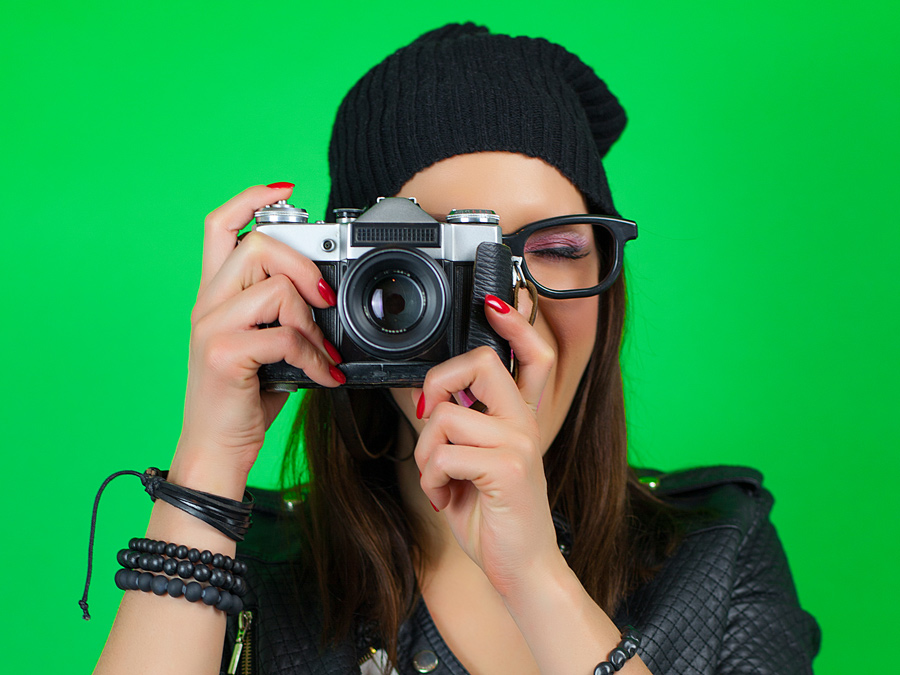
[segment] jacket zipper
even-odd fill
[[[358,660],[358,666],[360,667],[369,660],[373,659],[376,653],[376,648],[369,646],[369,652]]]
[[[236,675],[239,662],[241,667],[241,675],[251,675],[252,644],[250,628],[252,623],[253,615],[251,610],[242,610],[239,616],[238,629],[230,662],[229,667],[227,671],[228,675]]]

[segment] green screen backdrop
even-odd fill
[[[449,21],[475,20],[497,32],[541,36],[562,43],[596,69],[629,111],[629,126],[606,163],[618,208],[640,224],[640,238],[627,249],[631,311],[623,354],[632,461],[668,470],[716,462],[760,468],[777,500],[773,516],[789,556],[802,604],[819,619],[824,635],[817,673],[883,671],[884,647],[897,627],[898,443],[897,158],[900,153],[896,2],[587,2],[323,3],[50,2],[36,8],[7,5],[0,12],[5,35],[0,51],[3,222],[3,449],[8,529],[4,536],[3,635],[10,672],[90,672],[102,648],[121,597],[112,580],[117,549],[144,532],[151,505],[135,477],[119,478],[105,493],[100,510],[89,623],[80,612],[92,499],[103,478],[116,470],[168,467],[180,429],[192,307],[199,275],[204,215],[247,185],[285,180],[297,183],[294,201],[321,218],[327,191],[326,149],[330,125],[342,94],[372,65],[421,33]],[[272,488],[293,405],[288,406],[270,433],[250,483]]]

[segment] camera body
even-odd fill
[[[513,304],[513,267],[509,248],[503,245],[498,216],[489,210],[453,210],[442,223],[423,211],[414,200],[405,198],[381,198],[370,209],[335,209],[336,223],[308,222],[306,211],[281,201],[257,211],[253,229],[283,242],[314,262],[337,295],[337,306],[312,311],[326,339],[336,346],[345,361],[339,366],[348,379],[343,388],[420,387],[428,370],[438,363],[482,345],[491,346],[508,368],[511,361],[509,345],[491,329],[484,314],[484,297],[489,293]],[[259,372],[261,386],[269,390],[286,391],[319,387],[300,370],[283,361],[262,366]]]

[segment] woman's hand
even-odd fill
[[[536,416],[541,395],[555,361],[555,352],[523,316],[501,301],[489,296],[484,309],[493,329],[510,343],[519,363],[517,383],[491,348],[482,347],[444,362],[430,370],[424,383],[416,415],[427,420],[418,440],[414,456],[421,472],[421,486],[437,511],[442,511],[462,549],[480,566],[497,591],[505,597],[561,561],[549,507],[542,457],[544,449]],[[468,390],[488,408],[484,414],[453,402],[454,394]]]
[[[198,462],[208,467],[217,466],[247,474],[255,461],[266,431],[283,406],[289,394],[261,391],[257,371],[260,365],[285,360],[322,385],[332,387],[344,382],[342,373],[333,366],[341,359],[332,345],[326,344],[320,328],[314,322],[310,306],[323,308],[334,305],[334,293],[323,280],[317,265],[285,244],[260,233],[251,232],[237,245],[238,232],[251,221],[255,210],[291,195],[292,183],[250,187],[208,215],[206,219],[202,274],[198,297],[191,316],[192,328],[184,422],[175,463]],[[258,324],[281,322],[279,327],[259,329]]]

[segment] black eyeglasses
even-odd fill
[[[502,240],[522,262],[522,269],[527,279],[535,285],[539,294],[556,299],[588,297],[602,293],[613,284],[621,272],[625,242],[638,238],[636,222],[597,215],[568,215],[549,218],[529,224],[512,234],[503,236]]]

